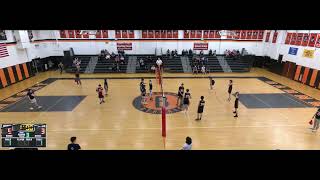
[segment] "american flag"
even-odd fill
[[[0,58],[6,57],[10,55],[9,54],[5,43],[0,43]]]

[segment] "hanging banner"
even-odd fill
[[[317,37],[316,44],[315,42],[315,47],[320,48],[320,34],[318,34]]]
[[[161,35],[160,33],[161,38],[167,38],[167,34],[166,30],[161,30]]]
[[[115,37],[117,38],[121,38],[121,31],[120,30],[116,30],[115,33]],[[143,34],[143,30],[142,33],[142,38],[144,38]],[[97,35],[96,34],[96,36],[97,36]],[[101,36],[101,35],[100,34],[100,36]]]
[[[173,35],[172,30],[167,30],[167,38],[172,38],[173,37],[172,33]]]
[[[122,30],[122,38],[128,38],[128,35],[127,30]]]
[[[265,42],[269,42],[270,34],[270,32],[267,32]]]
[[[129,38],[134,38],[134,30],[128,30]]]
[[[148,30],[148,38],[154,38],[154,30]]]
[[[117,50],[132,50],[132,43],[117,43]]]
[[[185,39],[189,39],[190,37],[190,35],[189,30],[184,30],[184,37]]]
[[[309,41],[309,34],[308,33],[304,33],[302,42],[302,46],[307,46]]]
[[[60,38],[66,38],[66,30],[60,30]]]
[[[247,30],[247,34],[246,39],[252,39],[252,30]]]
[[[242,30],[241,32],[240,39],[246,39],[246,30]]]
[[[273,35],[273,38],[272,43],[276,43],[277,39],[278,33],[276,30]]]
[[[263,40],[264,32],[264,30],[260,30],[259,32],[258,39],[259,39]]]
[[[155,38],[160,38],[160,31],[159,30],[155,30]]]
[[[289,50],[288,54],[295,55],[297,55],[298,48],[290,47]]]
[[[317,34],[315,33],[314,33],[310,34],[310,36],[308,46],[310,47],[314,47],[315,46],[315,42],[317,37]]]
[[[209,31],[208,30],[204,30],[203,33],[203,38],[208,38],[209,36]]]
[[[235,38],[234,36],[235,39],[240,39],[240,35],[241,31],[239,30],[237,30],[235,34]]]
[[[176,38],[177,40],[178,36],[178,30],[173,30],[173,38]]]
[[[305,49],[302,56],[308,58],[314,58],[314,54],[315,50],[309,50]]]
[[[209,38],[214,38],[215,36],[215,30],[210,30],[209,33]]]
[[[195,38],[196,37],[195,32],[195,30],[191,30],[191,33],[190,38]]]
[[[193,50],[208,50],[208,43],[194,43]]]
[[[296,44],[294,45],[300,46],[302,42],[303,34],[304,33],[298,33],[296,41]]]
[[[104,38],[108,38],[108,30],[102,30],[102,37]]]
[[[291,39],[290,42],[291,45],[295,45],[296,43],[297,33],[292,33]]]
[[[287,33],[286,39],[285,40],[285,44],[289,44],[291,39],[292,33]]]
[[[257,30],[253,30],[252,39],[257,39],[258,37],[258,31]]]

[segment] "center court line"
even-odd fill
[[[180,127],[166,129],[169,130],[188,129],[214,129],[233,128],[264,128],[283,127],[305,127],[305,124],[301,125],[280,125],[262,126],[229,126],[211,127]],[[161,130],[161,128],[123,128],[119,129],[119,128],[117,129],[73,129],[55,130],[47,130],[47,132],[57,132],[74,131],[111,131],[130,130]]]

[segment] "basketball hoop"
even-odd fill
[[[220,31],[219,32],[220,36],[223,37],[228,37],[228,36],[232,38],[233,39],[236,35],[235,31],[229,30],[222,30]]]
[[[81,30],[80,33],[81,35],[85,34],[92,35],[96,35],[97,31],[98,30]]]

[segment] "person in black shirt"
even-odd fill
[[[236,92],[235,95],[236,100],[235,98],[235,104],[234,105],[235,111],[233,113],[235,114],[234,117],[238,117],[238,112],[237,112],[239,100],[239,92]]]
[[[149,94],[150,92],[149,96],[150,94],[150,100],[152,100],[152,88],[153,90],[152,80],[149,80]]]
[[[29,89],[27,93],[27,95],[30,101],[31,105],[31,107],[29,109],[32,110],[34,109],[32,106],[34,106],[38,108],[38,109],[42,108],[42,107],[38,105],[33,91],[32,89]]]
[[[189,89],[186,89],[186,93],[184,95],[183,105],[185,109],[185,113],[186,112],[188,111],[188,108],[190,104],[191,94],[189,93]]]
[[[141,104],[145,104],[146,100],[145,98],[146,94],[146,90],[144,82],[144,80],[142,77],[140,84],[140,90],[142,98],[141,100]]]
[[[314,120],[313,125],[312,132],[316,132],[318,130],[320,121],[320,108],[319,108],[313,117]]]
[[[205,101],[204,100],[204,96],[201,96],[199,103],[197,112],[198,114],[197,115],[197,119],[195,120],[201,120],[203,111],[204,109]]]
[[[233,82],[231,79],[229,82],[228,92],[229,96],[228,101],[232,100],[231,99],[232,87],[233,89],[232,85],[233,87]]]
[[[210,89],[212,90],[215,83],[215,81],[211,76],[210,78]]]
[[[72,151],[76,151],[81,149],[80,145],[76,143],[76,137],[71,137],[70,140],[71,142],[72,143],[68,144],[68,148],[67,146],[68,150]]]
[[[184,84],[183,83],[179,86],[178,93],[177,106],[179,106],[180,107],[182,103],[183,96],[184,92]]]

